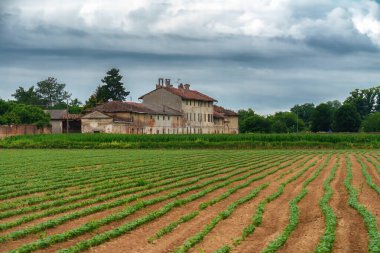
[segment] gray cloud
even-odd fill
[[[30,86],[49,76],[54,76],[66,84],[71,93],[83,101],[87,99],[107,70],[112,67],[120,68],[133,99],[153,88],[157,78],[163,76],[192,83],[192,87],[215,97],[221,105],[234,109],[251,107],[262,113],[271,113],[278,110],[285,110],[297,103],[310,102],[317,103],[328,100],[345,98],[352,89],[371,86],[379,83],[380,36],[379,5],[372,1],[317,1],[285,0],[273,2],[267,1],[257,1],[249,4],[245,1],[226,1],[223,5],[216,1],[192,1],[161,2],[146,0],[125,2],[114,0],[110,5],[108,1],[65,1],[65,5],[57,1],[17,1],[2,1],[0,8],[0,74],[2,78],[0,85],[0,97],[8,99],[18,86]]]

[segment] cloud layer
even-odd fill
[[[291,0],[267,0],[249,1],[237,0],[189,1],[185,0],[159,1],[146,0],[112,1],[89,0],[83,1],[36,1],[16,0],[1,2],[0,7],[0,57],[0,73],[3,78],[0,84],[0,97],[7,98],[19,86],[29,86],[51,75],[66,83],[73,95],[85,101],[94,89],[108,68],[118,66],[126,77],[125,81],[134,98],[153,88],[157,77],[166,76],[192,83],[194,88],[214,96],[224,105],[234,109],[251,107],[264,114],[288,108],[296,103],[309,102],[317,103],[331,99],[344,99],[352,89],[379,84],[380,12],[379,4],[374,1],[323,0],[317,1]]]

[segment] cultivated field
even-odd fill
[[[380,252],[380,151],[366,150],[321,151],[279,150],[253,151],[247,150],[48,150],[0,150],[0,252],[78,252],[82,251],[99,252],[299,252]]]

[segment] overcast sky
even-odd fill
[[[287,110],[295,104],[309,102],[317,103],[335,99],[343,101],[352,89],[371,87],[380,84],[380,5],[376,1],[340,0],[208,0],[175,0],[171,1],[149,0],[58,0],[0,0],[0,98],[11,99],[11,95],[19,86],[28,87],[50,76],[56,77],[60,83],[65,83],[70,93],[84,102],[91,94],[107,71],[113,67],[119,68],[133,101],[143,94],[155,88],[158,76],[191,84],[191,87],[217,99],[220,105],[233,109],[252,108],[259,113],[266,114],[281,110]]]

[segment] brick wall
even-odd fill
[[[35,125],[0,125],[0,138],[4,138],[4,137],[17,135],[36,134],[51,134],[51,127],[47,127],[39,128]]]

